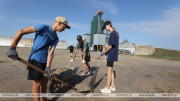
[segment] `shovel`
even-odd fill
[[[100,56],[95,60],[99,60],[101,56],[100,54]]]
[[[70,62],[68,66],[64,66],[72,70],[76,73],[77,72],[79,68],[83,63],[82,63],[77,67],[72,67],[69,65],[73,62]]]
[[[43,74],[48,74],[46,72],[33,65],[29,63],[23,59],[19,57],[18,58],[17,60],[21,62],[34,69],[38,71]],[[74,87],[65,82],[62,81],[55,76],[52,76],[52,80],[53,79],[62,84],[65,86],[70,87],[75,90],[77,91],[78,90]]]

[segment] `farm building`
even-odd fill
[[[103,46],[105,43],[106,38],[109,38],[109,35],[104,33],[104,30],[102,29],[104,22],[104,20],[101,20],[101,15],[104,13],[100,10],[98,10],[96,14],[94,16],[92,21],[91,22],[91,27],[90,34],[85,34],[84,37],[85,41],[88,42],[93,50],[94,51],[102,51],[103,47]]]
[[[135,50],[134,55],[149,55],[154,53],[155,52],[155,48],[152,46],[142,46],[136,45],[136,49]]]
[[[119,53],[121,54],[136,55],[149,55],[154,53],[155,51],[155,50],[153,46],[144,46],[133,44],[135,43],[128,42],[128,40],[125,40],[121,43],[119,43]]]
[[[34,40],[30,38],[22,38],[18,44],[17,47],[32,47],[33,45]],[[10,46],[13,38],[11,37],[0,37],[0,46]],[[59,41],[56,47],[58,49],[67,49],[67,46],[66,41]]]
[[[98,10],[96,14],[93,16],[93,20],[91,22],[90,34],[84,34],[83,36],[83,40],[89,43],[90,47],[91,47],[90,50],[93,51],[101,51],[103,50],[103,46],[105,45],[107,37],[108,39],[110,35],[108,32],[104,33],[104,29],[103,31],[102,27],[104,23],[104,20],[101,20],[101,17],[103,13],[101,10]],[[128,40],[125,40],[121,43],[119,43],[119,52],[120,54],[137,55],[146,55],[153,54],[154,52],[154,47],[152,46],[140,46],[139,44],[139,46],[134,43],[128,42]],[[108,19],[106,19],[106,21],[111,21]]]
[[[120,54],[124,54],[133,55],[135,51],[135,44],[133,43],[128,42],[128,40],[125,40],[121,43],[119,43],[119,52]]]

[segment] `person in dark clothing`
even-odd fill
[[[74,56],[73,55],[74,45],[73,47],[72,42],[70,47],[69,45],[70,53],[70,57]]]
[[[82,57],[82,62],[80,63],[84,64],[84,73],[81,74],[81,76],[84,76],[91,75],[91,70],[89,62],[90,62],[90,52],[88,43],[82,40],[82,36],[80,35],[78,35],[77,38],[78,44],[77,42],[76,49],[76,50],[74,54],[72,59],[70,60],[71,64],[75,59],[76,55],[79,49],[81,51]],[[89,71],[87,73],[86,68],[86,64],[87,66]]]
[[[111,32],[110,35],[108,43],[108,45],[107,49],[103,52],[101,53],[101,57],[102,56],[107,53],[108,53],[107,64],[107,85],[104,89],[100,89],[100,92],[105,93],[111,93],[111,91],[115,91],[116,90],[115,87],[114,80],[114,76],[113,67],[114,61],[118,61],[118,54],[119,38],[119,34],[113,26],[112,28],[112,25],[110,21],[106,21],[104,24],[103,29],[107,30],[105,31],[109,31]]]

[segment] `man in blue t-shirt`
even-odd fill
[[[56,17],[55,20],[54,24],[50,26],[51,25],[46,25],[42,24],[32,27],[28,27],[17,31],[13,39],[10,47],[8,51],[7,52],[7,56],[14,60],[16,60],[18,59],[18,55],[16,49],[16,47],[18,43],[23,35],[35,32],[36,33],[35,36],[33,45],[31,53],[29,57],[29,62],[42,70],[44,70],[48,73],[44,75],[36,70],[29,67],[28,68],[28,75],[27,79],[29,80],[33,80],[32,94],[33,93],[37,93],[41,92],[42,93],[46,93],[48,78],[51,78],[50,66],[54,56],[54,51],[56,46],[59,41],[56,31],[61,32],[65,30],[65,28],[70,29],[70,27],[68,24],[67,20],[63,17],[59,16],[60,17]],[[35,101],[39,101],[40,100],[38,97],[34,97],[34,99]],[[47,98],[43,97],[43,101],[47,100]],[[49,53],[48,51],[49,49]],[[40,51],[37,51],[38,50]]]

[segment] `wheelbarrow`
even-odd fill
[[[52,76],[52,77],[48,85],[49,90],[47,91],[53,93],[53,92],[57,92],[60,87],[61,89],[61,86],[71,87],[72,89],[78,92],[90,91],[91,91],[91,87],[90,89],[87,85],[79,84],[74,85],[76,86],[69,85],[69,84],[65,82],[58,78],[62,78],[62,76],[66,74],[67,75],[66,73],[68,72],[68,73],[72,75],[64,77],[63,78],[64,80],[74,75],[75,74],[73,73],[78,71],[74,71],[70,69],[66,72],[63,72],[59,73],[62,75],[57,75],[59,74],[55,71],[59,69],[55,69],[53,73],[55,74],[53,75]],[[19,57],[18,58],[17,60],[36,70],[43,74],[47,74],[46,72],[33,65],[29,63],[23,59]],[[84,91],[81,89],[83,86],[83,88],[87,88],[88,89],[84,89]]]
[[[73,83],[74,81],[74,77],[77,71],[73,71],[73,70],[66,67],[59,67],[61,68],[57,68],[52,70],[51,69],[52,75],[61,80],[65,82],[67,82],[71,80]],[[48,83],[47,87],[47,91],[50,93],[55,93],[59,91],[59,89],[63,87],[65,85],[63,85],[55,80],[54,79],[50,79],[50,81]]]
[[[59,79],[60,79],[65,82],[69,81],[70,79],[72,83],[73,81],[74,83],[74,77],[79,68],[82,64],[82,62],[78,67],[74,67],[70,66],[71,64],[70,62],[69,65],[64,67],[57,68],[52,70],[51,71],[53,75],[54,76],[55,76]],[[51,79],[48,83],[47,89],[49,93],[56,93],[59,89],[63,87],[63,85],[55,80],[53,79]]]

